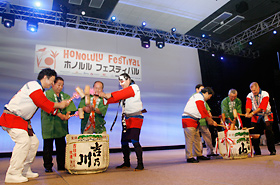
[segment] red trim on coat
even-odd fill
[[[251,119],[252,124],[253,123],[257,123],[259,116],[257,115],[253,115]]]
[[[199,100],[195,102],[199,112],[201,114],[201,118],[210,117],[208,111],[207,112],[204,102],[205,101]]]
[[[107,99],[107,104],[106,105],[114,103],[118,103],[119,101],[120,100],[115,100],[113,96],[111,98]]]
[[[121,90],[110,93],[112,94],[112,97],[108,99],[107,105],[108,104],[113,103],[117,103],[118,101],[122,100],[132,97],[136,96],[135,95],[135,93],[132,87],[133,86],[130,86]]]
[[[272,112],[269,116],[268,114],[268,121],[274,122],[272,121],[274,121],[274,117]]]
[[[53,108],[54,106],[54,102],[49,101],[41,89],[39,89],[35,91],[30,94],[29,96],[37,107],[41,108],[43,110],[48,113],[53,113],[55,109]]]
[[[261,110],[266,110],[269,100],[269,97],[264,97],[261,102],[258,108],[263,109]]]
[[[12,114],[3,113],[0,118],[0,125],[8,128],[15,128],[22,129],[27,131],[28,126],[28,122],[22,119],[21,117],[17,116],[16,116]]]
[[[131,118],[129,118],[125,120],[126,122],[127,129],[133,128],[137,128],[141,129],[143,123],[143,119],[141,118],[129,117]]]
[[[190,118],[182,118],[182,127],[184,128],[188,127],[192,127],[197,128],[198,126],[198,121]]]
[[[256,123],[257,123],[259,116],[258,115],[254,115],[253,117],[252,115],[251,122]],[[269,114],[267,118],[269,119],[266,121],[270,121],[273,122],[274,120],[273,113],[270,114],[270,116]]]
[[[246,103],[245,108],[248,109],[252,110],[252,103],[251,99],[247,97],[246,99]]]

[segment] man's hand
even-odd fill
[[[62,120],[66,119],[65,118],[65,114],[64,116],[62,113],[57,113],[57,115],[55,116],[57,116]]]
[[[246,113],[245,116],[247,118],[252,118],[254,114],[253,112],[249,113]]]
[[[89,113],[91,112],[91,106],[89,105],[84,107],[83,108],[84,112]]]
[[[108,99],[112,97],[111,93],[107,93],[101,92],[99,93],[99,97],[103,98]]]
[[[54,103],[54,108],[57,109],[58,108],[59,109],[63,109],[68,106],[69,106],[70,102],[67,100],[63,100],[63,101],[56,103]]]
[[[68,111],[65,116],[65,120],[69,120],[70,117],[70,113],[72,112]]]

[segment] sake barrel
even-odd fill
[[[109,165],[109,134],[91,134],[69,135],[69,133],[66,137],[67,144],[66,145],[65,164],[65,168],[72,174],[78,174],[97,173],[106,171]]]
[[[226,130],[228,131],[224,131],[218,132],[218,135],[217,142],[220,155],[225,159],[232,159],[247,158],[249,154],[252,156],[252,146],[249,133],[249,130]]]

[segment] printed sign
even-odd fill
[[[40,45],[36,45],[35,56],[34,73],[40,73],[41,69],[48,68],[52,68],[60,75],[76,76],[91,77],[103,78],[116,79],[120,74],[125,73],[129,74],[133,80],[138,81],[142,81],[141,74],[141,59],[140,57],[100,52],[59,47],[52,46]]]

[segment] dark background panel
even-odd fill
[[[251,59],[226,55],[224,55],[224,60],[220,60],[219,56],[213,57],[212,58],[211,53],[199,50],[199,57],[201,69],[202,81],[205,86],[209,86],[213,88],[215,94],[208,102],[212,110],[212,115],[220,115],[221,111],[220,104],[223,99],[228,96],[229,89],[233,88],[238,91],[238,98],[240,98],[242,102],[242,112],[245,113],[245,109],[246,97],[250,91],[249,86],[251,82],[259,82],[260,88],[268,92],[270,96],[270,102],[274,116],[274,129],[276,142],[280,142],[280,137],[278,125],[279,124],[280,102],[280,74],[277,54],[280,50],[280,44],[275,43],[268,47],[260,51],[260,57],[255,59]],[[245,118],[242,118],[244,125],[249,127],[250,120]]]

